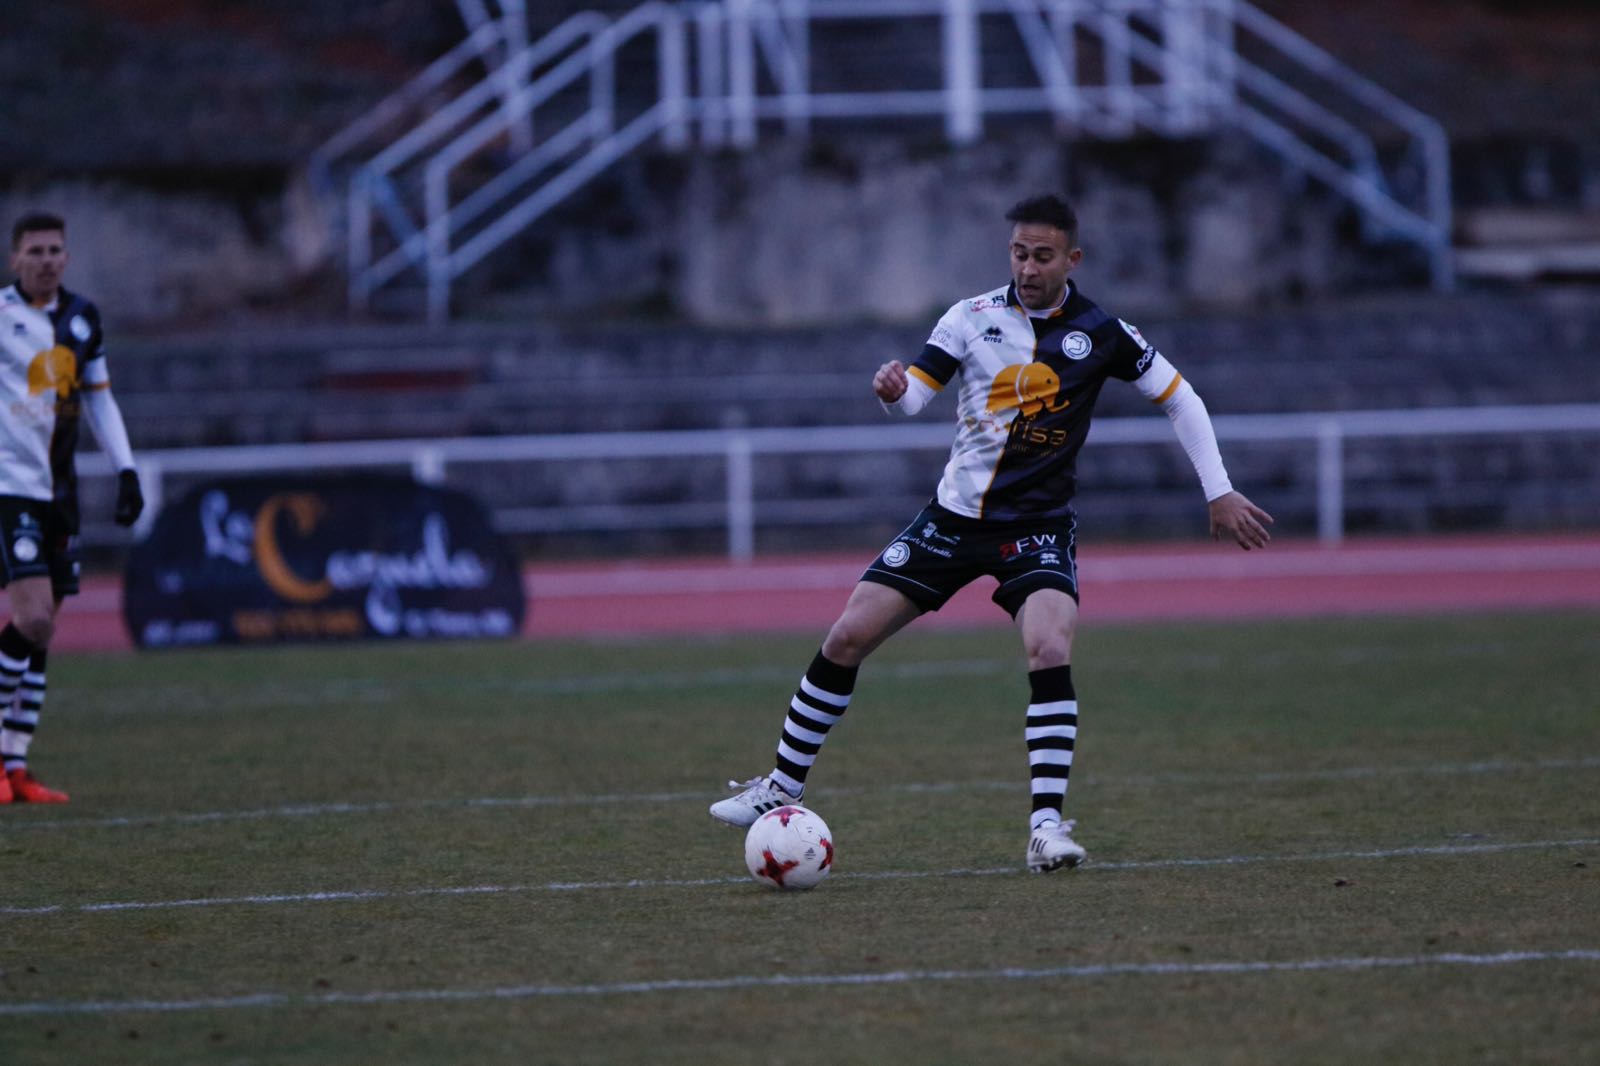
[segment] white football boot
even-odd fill
[[[1029,870],[1035,873],[1047,873],[1064,867],[1073,868],[1086,861],[1086,850],[1070,836],[1076,822],[1070,820],[1063,823],[1050,823],[1032,831],[1026,857]]]
[[[716,819],[729,825],[744,828],[754,823],[760,815],[782,806],[800,804],[800,797],[790,794],[775,784],[767,777],[756,777],[742,783],[729,781],[728,788],[742,790],[736,795],[710,805],[709,812]]]

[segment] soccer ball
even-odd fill
[[[788,804],[765,813],[750,826],[745,841],[746,864],[753,877],[762,884],[778,889],[795,890],[812,888],[826,878],[831,871],[834,855],[831,831],[821,817],[807,808]]]

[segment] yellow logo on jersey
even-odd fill
[[[39,352],[31,361],[28,368],[28,390],[30,396],[36,396],[53,389],[59,397],[67,397],[77,388],[77,361],[74,351],[64,346],[58,345],[52,348]]]
[[[1018,408],[1021,417],[1032,418],[1041,411],[1058,412],[1069,405],[1069,400],[1063,397],[1058,400],[1061,380],[1047,364],[1039,362],[1006,366],[996,375],[990,390],[987,405],[988,413],[1000,413],[1011,408]]]

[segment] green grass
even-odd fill
[[[1069,807],[1092,858],[1085,869],[1041,878],[1021,872],[1027,802],[1021,722],[1028,691],[1013,635],[911,631],[878,653],[812,779],[811,802],[836,830],[839,872],[813,893],[773,894],[742,877],[740,835],[712,824],[703,810],[724,780],[765,770],[789,693],[815,646],[809,637],[634,643],[387,646],[57,658],[34,760],[42,776],[75,793],[67,808],[0,808],[0,1010],[48,1004],[48,1012],[0,1015],[0,1061],[10,1063],[844,1063],[921,1062],[1351,1063],[1574,1062],[1600,1059],[1600,960],[1209,972],[1204,965],[1600,950],[1600,846],[1551,843],[1600,838],[1600,620],[1588,613],[1165,627],[1100,628],[1081,635],[1074,668],[1083,721]],[[752,987],[745,978],[895,974],[899,982]],[[194,1007],[194,1001],[262,995],[263,1005]],[[97,904],[179,902],[197,905],[87,910]],[[341,892],[360,898],[275,900],[260,897]],[[372,993],[442,994],[373,1001]]]

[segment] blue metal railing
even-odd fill
[[[652,0],[616,20],[593,12],[573,16],[525,47],[511,49],[505,21],[484,21],[463,44],[327,143],[312,162],[324,188],[343,170],[349,183],[344,218],[351,305],[362,309],[377,291],[411,271],[426,284],[429,319],[447,319],[453,281],[618,160],[658,138],[671,150],[691,145],[752,147],[762,122],[780,122],[791,135],[805,135],[814,118],[940,117],[953,143],[979,139],[989,114],[1051,114],[1068,132],[1117,139],[1145,131],[1176,138],[1232,126],[1356,204],[1373,230],[1425,248],[1436,288],[1452,286],[1448,141],[1439,125],[1243,0],[722,0],[677,5]],[[939,84],[822,91],[814,84],[823,45],[862,19],[936,24],[940,38]],[[1000,33],[1019,42],[1032,79],[1027,85],[985,85],[984,42]],[[628,50],[626,67],[654,78],[646,100],[621,99],[618,60]],[[1394,146],[1423,174],[1419,190],[1394,179],[1384,162]],[[450,96],[448,87],[471,63],[494,55],[502,60],[476,83]],[[417,116],[398,136],[383,140],[409,107]]]

